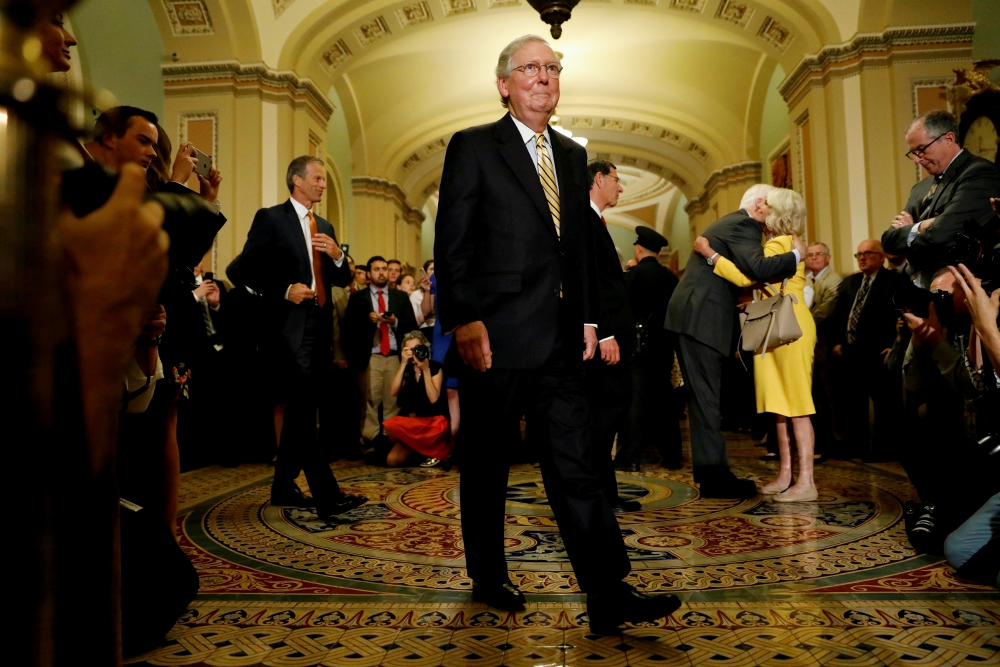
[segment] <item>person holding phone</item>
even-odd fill
[[[386,420],[383,424],[386,434],[393,445],[387,456],[386,464],[390,467],[401,467],[413,459],[415,454],[421,455],[424,459],[420,466],[429,467],[449,458],[451,450],[447,400],[441,400],[444,393],[444,373],[442,364],[430,359],[430,342],[421,331],[412,331],[403,338],[402,361],[391,383],[390,392],[396,398],[400,414]]]
[[[366,407],[361,421],[362,438],[365,444],[372,444],[382,433],[382,423],[399,414],[396,399],[391,390],[392,381],[399,369],[404,334],[418,328],[407,293],[388,287],[388,264],[382,256],[374,256],[368,262],[369,282],[367,288],[359,290],[350,296],[344,320],[345,351],[349,367],[357,373]]]

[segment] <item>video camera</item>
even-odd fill
[[[170,236],[169,260],[171,268],[194,267],[210,248],[214,237],[225,221],[197,194],[180,185],[183,191],[147,193],[147,199],[161,204],[164,210],[163,230]],[[104,205],[116,187],[118,174],[97,163],[89,163],[83,167],[62,173],[62,201],[69,206],[76,217],[83,217]]]

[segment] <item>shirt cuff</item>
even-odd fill
[[[598,327],[598,325],[597,324],[589,323],[584,323],[584,326],[588,326],[592,327],[596,330]]]
[[[613,336],[609,336],[605,338],[599,340],[599,343],[602,343],[609,340],[613,340],[616,338]]]
[[[285,293],[284,294],[284,299],[287,301],[290,293],[290,289],[292,285],[289,285],[286,289]]]
[[[908,233],[907,240],[907,246],[911,246],[914,239],[915,239],[916,235],[920,233],[919,227],[920,223],[914,223]]]
[[[802,259],[798,249],[793,248],[792,251],[795,257],[795,261],[796,265],[802,261]]]
[[[341,257],[337,260],[333,260],[334,265],[338,268],[340,268],[343,264],[346,257],[346,252],[345,254],[341,248]]]

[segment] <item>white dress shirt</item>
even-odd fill
[[[814,302],[815,294],[815,289],[812,283],[820,280],[830,267],[829,265],[815,275],[813,275],[812,271],[807,271],[806,275],[807,281],[805,286],[803,289],[803,293],[807,308],[811,308]],[[808,279],[813,279],[811,284]]]
[[[310,267],[310,271],[311,281],[309,287],[314,291],[316,287],[315,282],[314,255],[312,245],[312,240],[311,225],[308,213],[309,209],[293,198],[289,198],[299,220],[305,241]],[[339,268],[343,263],[345,257],[342,252],[340,259],[334,261],[334,265]],[[286,289],[285,298],[288,299],[291,285]]]
[[[537,172],[538,170],[538,159],[536,143],[536,132],[511,115],[511,117],[522,137]],[[542,133],[544,136],[544,144],[548,152],[555,179],[557,191],[559,187],[558,174],[556,170],[552,147],[548,126]]]

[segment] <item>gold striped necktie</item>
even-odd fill
[[[552,162],[544,142],[544,134],[538,133],[535,138],[537,151],[539,176],[554,224],[557,236],[561,235],[559,195]]]

